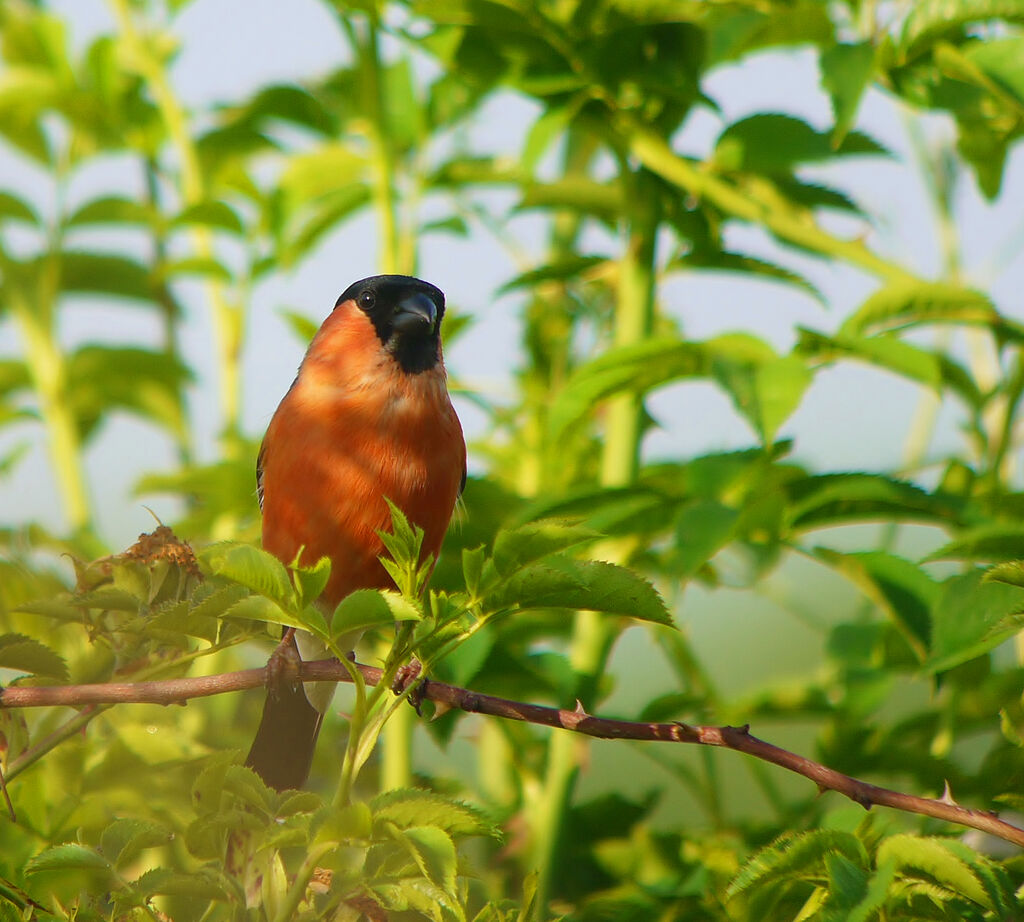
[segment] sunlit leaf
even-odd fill
[[[821,57],[822,83],[831,99],[835,124],[832,133],[832,143],[840,145],[855,121],[862,96],[869,83],[873,70],[875,58],[875,49],[871,41],[851,44],[838,44],[822,52]]]
[[[62,657],[38,640],[19,634],[2,634],[0,638],[0,667],[30,674],[52,677],[64,682],[68,676],[67,664]]]

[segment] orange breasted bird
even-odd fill
[[[379,558],[385,551],[378,532],[391,530],[391,517],[386,497],[423,531],[422,558],[436,558],[466,476],[466,450],[462,429],[448,395],[439,331],[445,308],[444,294],[433,285],[409,276],[381,275],[355,282],[343,293],[313,339],[293,383],[270,422],[256,465],[264,548],[285,562],[312,564],[325,555],[331,561],[331,574],[319,602],[329,612],[353,590],[395,587]],[[246,762],[271,786],[280,790],[301,787],[307,778],[323,714],[330,700],[317,700],[316,685],[292,689],[282,683],[268,692],[261,723]]]

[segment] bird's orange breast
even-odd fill
[[[329,318],[311,346],[295,384],[279,406],[268,429],[262,453],[263,543],[266,550],[289,562],[302,550],[301,562],[309,564],[326,555],[332,562],[331,577],[321,599],[331,607],[357,588],[386,588],[394,585],[377,558],[385,551],[377,531],[390,530],[391,520],[385,497],[395,503],[424,533],[422,556],[437,556],[457,499],[465,468],[465,446],[461,427],[448,397],[443,364],[419,374],[404,374],[392,357],[380,349],[369,323],[356,312]]]

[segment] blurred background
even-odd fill
[[[756,723],[758,733],[852,771],[936,795],[951,776],[984,806],[1021,776],[1020,749],[998,722],[1018,720],[1021,652],[1006,621],[1018,600],[955,607],[949,580],[980,580],[978,565],[1022,557],[1018,410],[1024,379],[1019,353],[1024,327],[1024,41],[1024,8],[878,2],[439,2],[5,1],[0,11],[0,576],[11,629],[27,630],[17,604],[70,584],[69,553],[86,559],[125,548],[158,517],[192,543],[259,538],[253,463],[265,425],[291,382],[310,336],[352,280],[386,271],[420,275],[447,294],[446,363],[470,448],[470,483],[434,583],[457,590],[461,549],[490,544],[498,528],[550,514],[579,517],[607,536],[592,553],[647,574],[669,602],[680,632],[553,610],[504,624],[455,653],[444,676],[481,689],[633,717]],[[607,840],[703,829],[697,852],[675,851],[676,907],[710,848],[741,856],[782,827],[855,824],[855,811],[740,757],[551,741],[550,735],[450,717],[428,730],[397,729],[379,777],[455,785],[494,808],[528,844],[505,860],[541,868],[542,891],[576,908],[632,880],[609,846],[586,857],[585,885],[552,878],[571,851],[568,829],[593,846],[591,803],[617,801]],[[256,722],[256,700],[211,705],[235,731]],[[992,681],[989,704],[965,697]],[[336,755],[321,746],[321,774]]]

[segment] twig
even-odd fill
[[[964,808],[947,797],[940,799],[918,797],[861,781],[750,735],[748,727],[698,726],[679,723],[647,723],[595,717],[579,709],[573,711],[505,699],[430,680],[422,680],[415,693],[418,700],[430,700],[443,707],[569,730],[597,738],[686,743],[732,749],[779,766],[814,781],[820,791],[835,790],[866,808],[884,806],[974,828],[1024,848],[1024,830],[1002,821],[993,812]],[[265,686],[268,669],[259,668],[201,677],[129,683],[44,687],[9,687],[0,689],[0,708],[95,705],[133,703],[182,704],[189,699]],[[304,681],[353,681],[345,665],[332,659],[298,664],[298,678]],[[383,671],[379,668],[355,664],[367,685],[378,685]]]

